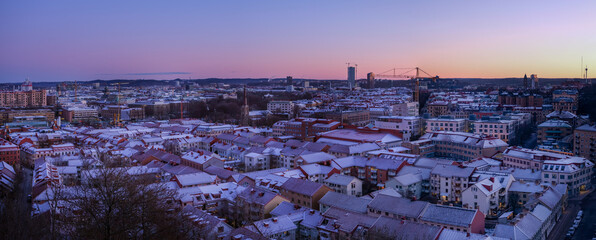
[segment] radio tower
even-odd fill
[[[585,71],[585,76],[584,74],[585,79],[585,83],[587,84],[591,84],[591,82],[589,82],[588,77],[587,73],[588,75],[588,69],[586,64]]]

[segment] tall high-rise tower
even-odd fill
[[[243,98],[244,102],[241,109],[241,125],[246,126],[248,126],[249,122],[249,107],[247,103],[247,98],[246,85],[244,85],[243,90]]]
[[[367,74],[367,84],[369,89],[373,89],[375,84],[375,76],[373,72],[371,72]]]
[[[528,89],[528,79],[527,74],[524,74],[523,83],[524,89]]]
[[[291,76],[287,76],[286,79],[286,84],[289,85],[293,85],[293,77]]]
[[[538,74],[532,74],[530,78],[532,86],[532,89],[538,89],[539,87],[539,81],[537,75]]]
[[[347,77],[349,88],[351,89],[355,87],[356,69],[355,67],[351,66],[349,66],[348,69],[348,79]]]

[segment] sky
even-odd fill
[[[433,75],[463,78],[479,77],[486,78],[515,77],[532,74],[547,78],[581,77],[581,57],[589,69],[596,69],[596,1],[388,1],[315,0],[287,1],[274,0],[158,1],[115,1],[109,0],[95,1],[0,1],[0,82],[20,82],[27,78],[33,81],[82,81],[98,79],[279,78],[291,75],[295,78],[328,79],[347,79],[347,63],[358,64],[358,78],[364,78],[368,72],[381,73],[393,68],[418,67]]]

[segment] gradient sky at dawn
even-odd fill
[[[218,78],[248,77],[261,78],[293,76],[297,78],[346,79],[346,62],[359,63],[358,77],[363,78],[367,72],[379,73],[392,68],[418,66],[432,74],[444,77],[521,77],[525,73],[536,73],[540,77],[580,77],[580,56],[596,77],[596,1],[316,1],[227,1],[70,1],[55,0],[51,1],[0,1],[0,82],[19,82],[28,77],[33,81],[62,81],[124,78],[129,79]]]

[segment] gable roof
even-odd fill
[[[305,195],[310,196],[312,196],[318,191],[322,188],[329,188],[324,185],[320,183],[316,183],[311,181],[294,178],[290,178],[280,187],[283,189],[292,192],[294,192]]]
[[[353,212],[361,213],[366,215],[367,209],[367,205],[372,201],[370,200],[356,197],[331,191],[329,191],[319,200],[319,204],[321,204],[341,209]]]
[[[474,210],[457,207],[446,206],[444,205],[430,204],[426,210],[422,214],[420,218],[421,220],[438,223],[452,225],[456,226],[469,227],[477,214],[478,210]]]
[[[379,194],[369,203],[368,207],[375,210],[379,210],[383,212],[387,212],[393,214],[414,218],[418,218],[425,209],[430,205],[428,202],[420,201],[413,201],[409,199],[398,197],[391,196],[383,194]]]

